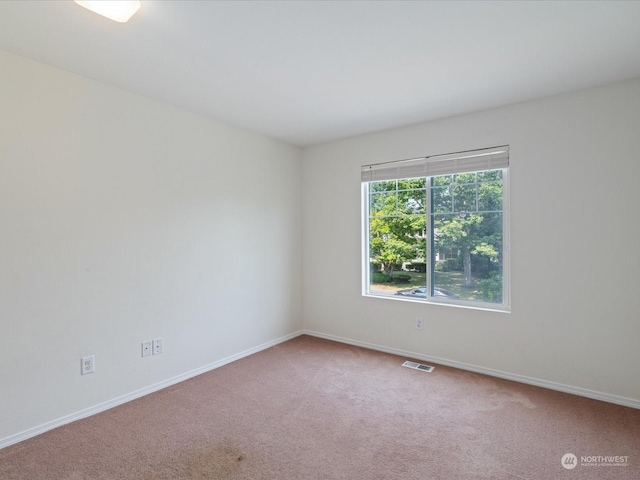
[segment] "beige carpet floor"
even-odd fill
[[[382,479],[538,479],[640,479],[640,410],[610,404],[441,366],[429,374],[402,367],[403,358],[306,336],[302,336],[167,389],[0,450],[0,478],[4,480],[165,479],[259,479],[290,480],[319,479],[369,480]],[[567,452],[576,455],[576,468],[564,469],[560,460]],[[628,457],[614,466],[598,456]]]

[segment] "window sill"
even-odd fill
[[[481,304],[473,302],[462,302],[458,301],[454,302],[450,301],[444,301],[432,299],[423,299],[409,298],[400,296],[382,295],[367,293],[363,293],[362,296],[372,298],[420,304],[433,305],[467,309],[501,313],[511,313],[511,308],[503,305],[497,305]]]

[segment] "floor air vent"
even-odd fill
[[[435,367],[427,365],[409,361],[405,361],[402,366],[418,370],[424,371],[429,373],[433,371]]]

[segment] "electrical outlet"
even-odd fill
[[[416,317],[415,320],[415,328],[419,330],[422,330],[423,328],[423,318],[421,317]]]
[[[95,369],[95,358],[94,354],[89,356],[81,358],[81,374],[84,375],[94,373]]]
[[[153,355],[157,355],[163,353],[163,342],[162,338],[158,338],[153,340]]]
[[[142,342],[141,347],[141,356],[143,357],[150,356],[152,353],[152,342],[150,341],[145,341],[147,342]]]

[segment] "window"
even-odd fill
[[[509,310],[508,183],[509,147],[494,148],[366,166],[362,167],[364,230],[364,295],[370,295],[503,310]]]

